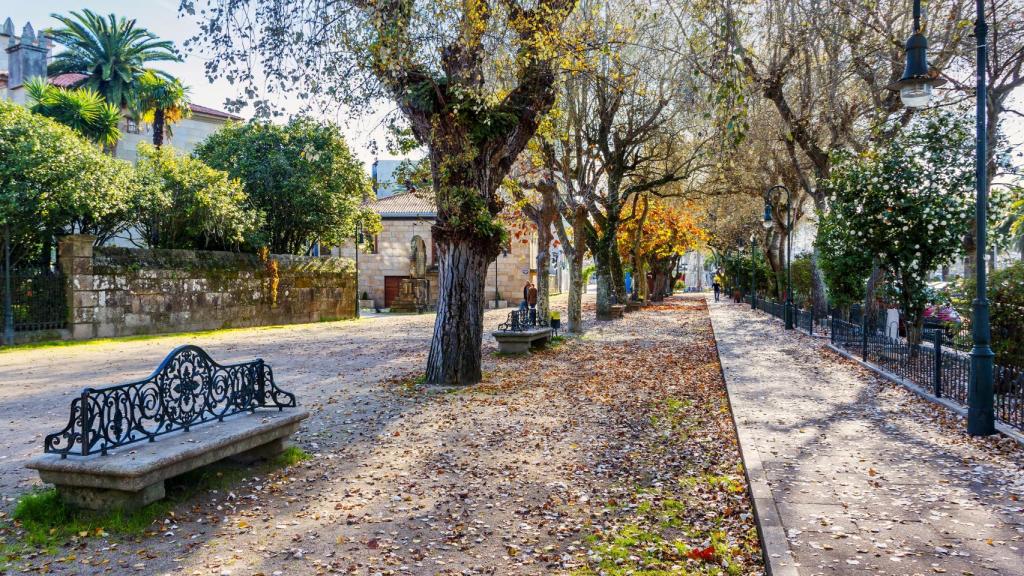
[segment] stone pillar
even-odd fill
[[[91,235],[71,235],[60,238],[58,250],[58,263],[67,283],[66,294],[69,318],[69,329],[72,339],[88,339],[96,336],[96,316],[97,294],[94,288],[93,263],[93,246],[96,238]]]

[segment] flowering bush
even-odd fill
[[[916,119],[900,137],[861,154],[842,153],[837,156],[831,175],[822,185],[830,197],[831,210],[821,220],[818,242],[826,261],[823,267],[830,286],[842,286],[852,278],[841,277],[853,273],[857,286],[863,287],[863,280],[870,271],[871,259],[876,259],[879,265],[895,282],[901,309],[909,326],[919,327],[923,310],[927,302],[927,277],[929,272],[952,261],[962,249],[962,238],[969,228],[973,214],[974,182],[973,140],[957,116],[949,113],[934,113]]]

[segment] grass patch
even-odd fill
[[[296,446],[289,446],[280,454],[275,457],[272,462],[274,466],[282,468],[292,466],[308,460],[313,459],[311,455],[300,448]]]
[[[292,446],[271,460],[255,468],[226,462],[221,462],[189,472],[166,481],[167,497],[133,512],[111,511],[99,512],[78,509],[65,503],[54,488],[39,489],[26,494],[18,501],[12,514],[12,521],[0,523],[0,574],[26,554],[42,552],[52,554],[61,546],[91,538],[112,536],[133,537],[149,535],[158,531],[159,522],[173,513],[174,508],[204,493],[230,488],[246,477],[257,476],[309,460],[312,456],[300,448]]]

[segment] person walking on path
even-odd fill
[[[713,280],[713,284],[712,284],[714,295],[714,301],[718,302],[720,298],[721,285],[720,281],[720,277],[716,274]]]
[[[526,294],[526,299],[530,312],[530,320],[531,324],[536,324],[536,309],[538,294],[536,287],[529,281]]]

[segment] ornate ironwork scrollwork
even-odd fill
[[[547,320],[538,318],[536,309],[532,310],[518,309],[510,312],[506,321],[498,326],[498,331],[520,332],[540,328],[548,327]]]
[[[144,440],[154,441],[157,436],[180,430],[188,431],[194,425],[223,419],[228,416],[244,412],[253,412],[258,408],[276,408],[297,407],[295,395],[277,387],[274,382],[272,368],[259,359],[249,362],[230,365],[219,365],[201,348],[190,344],[174,349],[148,378],[132,383],[95,389],[87,388],[72,401],[69,421],[63,430],[47,436],[44,441],[44,452],[60,454],[63,459],[68,455],[106,454],[108,450]]]

